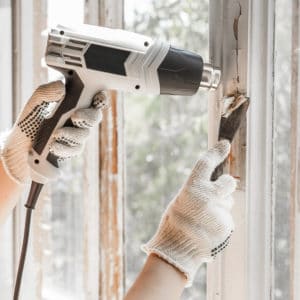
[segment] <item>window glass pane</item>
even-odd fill
[[[274,252],[275,276],[274,299],[290,299],[290,265],[290,222],[289,218],[290,212],[290,153],[290,130],[291,126],[290,119],[291,87],[291,49],[292,1],[276,0],[275,46],[275,91],[275,109],[274,132],[274,170],[275,204],[275,242]]]
[[[140,245],[148,240],[154,233],[165,208],[187,177],[200,153],[207,148],[207,92],[198,92],[194,97],[144,95],[140,96],[129,94],[125,96],[127,171],[127,183],[126,224],[127,278],[126,282],[127,288],[131,285],[145,261],[145,256],[140,249]],[[169,41],[172,45],[201,54],[206,62],[208,58],[208,0],[176,1],[172,0],[162,1],[144,1],[142,6],[138,0],[125,0],[125,19],[126,29],[147,35],[155,39],[159,38]],[[202,267],[192,288],[186,290],[183,299],[205,299],[205,267]]]

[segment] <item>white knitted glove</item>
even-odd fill
[[[186,275],[187,279],[187,286],[190,286],[197,270],[202,263],[212,261],[214,257],[226,247],[234,227],[233,220],[230,211],[233,204],[233,200],[231,196],[236,187],[236,181],[231,175],[223,175],[214,182],[210,180],[212,173],[217,166],[226,159],[230,151],[230,143],[227,141],[222,141],[200,158],[196,164],[191,174],[174,199],[168,206],[163,216],[158,229],[154,237],[146,244],[141,247],[147,254],[154,253],[173,265]]]
[[[30,177],[30,168],[28,164],[28,153],[39,129],[42,122],[53,109],[52,103],[57,102],[63,99],[65,94],[65,85],[60,81],[56,81],[51,83],[39,86],[28,101],[13,127],[5,136],[2,136],[2,146],[0,145],[0,156],[7,174],[15,181],[20,184],[25,184]],[[90,132],[90,128],[98,124],[102,118],[102,114],[100,109],[107,105],[105,94],[98,93],[94,98],[91,108],[77,110],[71,117],[74,127],[64,127],[57,130],[54,134],[54,141],[51,145],[49,150],[62,160],[70,158],[78,155],[82,152],[84,144]]]

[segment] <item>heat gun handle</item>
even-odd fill
[[[58,157],[57,157],[49,152],[49,146],[52,141],[52,135],[56,129],[68,124],[70,117],[74,110],[78,105],[83,91],[84,85],[76,72],[63,69],[59,69],[65,75],[66,81],[66,92],[65,97],[62,101],[58,103],[53,114],[48,118],[44,119],[37,134],[32,146],[32,150],[29,154],[29,162],[35,180],[41,183],[45,183],[48,178],[54,177],[58,170],[59,164]]]

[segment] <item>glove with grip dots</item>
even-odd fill
[[[168,206],[162,218],[156,233],[148,243],[141,247],[147,254],[154,253],[177,268],[187,276],[187,286],[190,286],[192,282],[197,270],[201,264],[212,261],[219,252],[220,252],[228,245],[230,237],[234,229],[234,224],[230,210],[233,204],[233,199],[231,195],[236,187],[236,181],[231,175],[222,175],[215,181],[210,180],[212,173],[217,166],[226,159],[230,151],[230,143],[225,140],[218,143],[204,155],[199,159],[187,180],[173,200]]]
[[[7,173],[13,180],[19,184],[25,184],[30,178],[30,168],[28,162],[28,152],[30,151],[32,144],[43,121],[51,113],[54,108],[54,104],[62,100],[65,95],[65,85],[60,81],[55,81],[38,87],[33,94],[23,109],[12,129],[8,132],[2,135],[0,139],[0,157]],[[101,110],[107,105],[107,98],[103,91],[95,95],[90,108],[76,110],[71,117],[73,126],[67,126],[60,128],[53,133],[53,140],[50,146],[49,151],[59,158],[59,161],[63,161],[81,153],[86,140],[90,134],[91,128],[97,125],[102,120],[102,114]]]

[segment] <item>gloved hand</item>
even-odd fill
[[[141,247],[147,254],[154,253],[177,268],[187,276],[187,286],[190,286],[197,270],[202,263],[212,261],[214,257],[226,247],[234,227],[233,220],[230,211],[233,204],[233,200],[231,196],[236,187],[236,181],[231,175],[222,175],[214,182],[210,180],[212,174],[214,170],[228,155],[230,151],[230,143],[227,141],[222,141],[200,158],[196,164],[191,174],[175,198],[171,201],[162,217],[159,227],[155,235],[147,244]]]
[[[65,92],[65,85],[60,81],[56,81],[51,83],[39,86],[28,101],[13,127],[2,139],[2,148],[0,144],[0,156],[7,174],[15,181],[20,184],[26,183],[30,178],[30,168],[28,164],[28,153],[35,138],[41,124],[44,119],[51,111],[51,103],[60,101],[64,98]],[[107,104],[104,92],[93,99],[92,107],[85,109],[79,109],[72,115],[71,119],[74,126],[61,128],[56,131],[53,136],[53,141],[50,147],[49,151],[56,155],[62,160],[78,155],[82,152],[84,144],[90,132],[90,128],[98,124],[102,118],[101,108]]]

